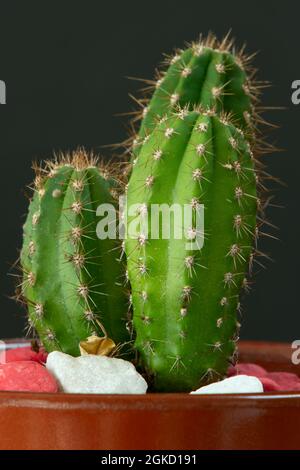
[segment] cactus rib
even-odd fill
[[[234,354],[237,331],[237,312],[241,287],[247,287],[246,275],[255,233],[257,204],[256,176],[252,154],[247,140],[240,129],[231,124],[225,116],[220,117],[213,111],[189,110],[183,109],[158,123],[141,148],[128,185],[127,205],[128,209],[135,203],[139,209],[134,214],[128,212],[128,229],[132,223],[142,226],[142,212],[151,227],[151,208],[153,204],[189,204],[193,207],[204,203],[205,219],[204,247],[200,250],[189,250],[186,246],[186,239],[176,239],[174,235],[175,219],[171,219],[170,239],[146,237],[142,230],[136,237],[128,231],[126,245],[129,278],[132,287],[133,309],[133,322],[137,337],[135,343],[144,367],[153,377],[155,389],[161,391],[189,391],[203,383],[218,379],[224,375]],[[192,235],[195,228],[190,226]]]

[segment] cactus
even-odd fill
[[[122,265],[117,259],[116,240],[98,238],[96,232],[97,221],[96,210],[101,203],[113,204],[113,197],[116,185],[113,179],[109,176],[106,168],[98,166],[96,159],[80,149],[75,152],[54,162],[48,162],[45,169],[38,167],[35,182],[35,190],[24,229],[24,240],[21,256],[21,264],[23,272],[22,294],[28,305],[30,323],[38,333],[41,340],[48,351],[59,350],[74,355],[79,355],[79,342],[95,332],[103,336],[102,324],[107,334],[116,344],[128,341],[125,316],[123,311],[125,303],[122,284]]]
[[[158,123],[141,148],[128,185],[127,202],[127,228],[126,252],[128,265],[128,274],[132,289],[133,322],[136,333],[135,346],[139,353],[141,364],[152,378],[154,389],[158,391],[187,391],[214,380],[218,380],[226,374],[228,363],[234,360],[238,330],[237,312],[241,287],[247,289],[249,285],[247,278],[248,266],[252,259],[252,245],[256,235],[257,191],[257,178],[252,151],[243,131],[233,125],[226,115],[218,114],[211,110],[193,110],[181,109]],[[177,239],[174,235],[176,220],[171,218],[170,239],[148,237],[143,228],[145,220],[151,225],[151,204],[189,204],[195,211],[200,203],[204,205],[205,221],[204,246],[199,250],[190,250],[186,240],[194,240],[197,230],[193,224],[187,229],[185,238]],[[134,224],[138,229],[134,235],[130,228]],[[130,212],[132,204],[136,204],[136,211]],[[159,234],[163,230],[160,221]]]
[[[139,104],[143,106],[142,119],[138,135],[133,140],[133,156],[137,157],[141,145],[155,127],[159,119],[172,113],[177,106],[193,108],[200,105],[203,109],[212,107],[218,112],[230,113],[231,119],[237,127],[249,130],[253,128],[253,118],[257,119],[257,111],[255,107],[259,88],[265,85],[254,81],[255,71],[249,67],[250,57],[245,56],[243,49],[236,54],[233,48],[233,41],[226,37],[220,42],[211,34],[206,40],[191,44],[187,49],[177,51],[174,56],[167,60],[168,68],[164,73],[160,74],[158,79],[155,83],[155,90],[149,102],[144,99]]]

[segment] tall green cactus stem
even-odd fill
[[[255,235],[257,206],[256,175],[253,158],[249,145],[241,130],[233,126],[224,116],[220,118],[212,111],[203,112],[182,110],[167,119],[162,119],[143,145],[129,181],[127,198],[128,230],[126,245],[129,278],[132,287],[133,321],[137,337],[135,344],[144,367],[153,378],[155,389],[159,391],[189,391],[212,380],[218,380],[226,374],[228,364],[234,356],[238,329],[237,314],[240,290],[248,287],[247,274]],[[186,229],[186,238],[176,239],[174,229],[179,222],[171,218],[170,239],[162,239],[162,223],[160,219],[159,237],[154,239],[144,231],[143,224],[147,220],[150,229],[152,219],[151,208],[152,204],[189,205],[194,208],[203,203],[205,216],[204,245],[201,250],[188,250],[186,241],[195,237],[197,229],[194,223]],[[137,211],[130,213],[133,204],[137,205]],[[137,234],[132,233],[133,225],[138,227]]]
[[[249,130],[253,126],[252,119],[256,113],[254,109],[255,99],[259,86],[253,80],[255,71],[249,68],[249,58],[244,55],[243,51],[239,53],[233,52],[233,42],[226,37],[222,42],[218,42],[214,36],[210,35],[207,40],[195,43],[186,49],[178,51],[168,61],[169,66],[166,71],[162,73],[155,85],[155,90],[150,100],[143,108],[141,125],[133,146],[133,155],[137,156],[141,145],[155,127],[159,119],[172,113],[177,106],[183,107],[187,106],[192,110],[196,105],[204,108],[214,108],[218,112],[230,113],[232,121],[240,128]]]
[[[35,191],[24,228],[24,240],[21,256],[21,264],[23,271],[23,280],[22,291],[28,305],[30,323],[34,326],[47,351],[58,350],[74,355],[79,355],[79,342],[95,332],[103,336],[97,320],[103,325],[108,335],[116,344],[128,341],[124,308],[125,303],[122,284],[122,267],[117,259],[116,240],[99,239],[96,233],[97,224],[100,219],[95,212],[101,203],[114,204],[112,193],[116,190],[114,181],[107,175],[107,170],[98,166],[96,159],[89,157],[84,150],[79,150],[55,163],[50,162],[47,169],[38,169],[35,181]]]

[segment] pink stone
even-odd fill
[[[228,377],[230,377],[236,375],[246,375],[253,376],[259,378],[266,376],[268,374],[266,370],[262,367],[258,365],[249,363],[240,363],[230,367],[228,373]]]
[[[12,349],[10,349],[6,351],[5,360],[6,362],[25,361],[33,361],[41,363],[46,363],[47,358],[47,354],[42,348],[37,352],[33,351],[30,346],[25,346],[27,347],[23,347]]]
[[[228,371],[228,378],[237,375],[245,375],[257,377],[262,383],[264,388],[264,392],[279,391],[300,391],[300,378],[296,374],[285,372],[267,372],[265,369],[258,365],[249,363],[242,363],[230,367]]]
[[[284,391],[299,391],[300,389],[300,379],[296,374],[285,372],[272,372],[268,373],[267,377],[275,382],[279,386],[279,390]]]
[[[279,391],[280,391],[280,387],[277,383],[266,376],[264,377],[260,377],[259,379],[263,385],[264,391],[264,392]]]
[[[18,361],[14,362],[9,362],[4,364],[0,364],[0,391],[18,391],[41,392],[57,392],[58,388],[57,384],[53,376],[48,371],[46,368],[37,362],[31,361]]]

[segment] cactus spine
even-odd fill
[[[103,336],[97,320],[103,325],[109,337],[117,343],[125,343],[128,339],[123,310],[125,304],[122,288],[122,267],[117,259],[116,241],[108,239],[100,240],[96,233],[96,227],[99,220],[96,216],[97,207],[102,203],[113,203],[112,194],[115,190],[115,182],[107,175],[107,170],[98,166],[97,161],[83,150],[78,150],[71,155],[54,162],[49,162],[46,169],[38,169],[35,181],[35,191],[24,228],[24,240],[21,256],[21,264],[23,271],[23,280],[22,291],[28,305],[30,321],[48,351],[59,350],[74,355],[79,355],[79,342],[95,332]]]
[[[186,246],[187,239],[176,239],[174,235],[175,219],[171,219],[170,239],[146,237],[142,230],[135,237],[128,231],[126,250],[134,311],[133,322],[137,336],[135,343],[143,365],[153,377],[155,389],[161,391],[189,391],[203,383],[222,378],[234,355],[238,329],[237,316],[240,288],[249,285],[246,277],[255,233],[257,205],[256,176],[253,159],[249,144],[242,131],[229,122],[224,114],[221,118],[215,111],[206,111],[181,109],[176,113],[160,121],[141,148],[129,182],[127,200],[129,210],[132,204],[137,204],[138,209],[135,214],[128,213],[128,229],[133,222],[142,228],[142,213],[151,226],[151,204],[190,204],[195,209],[199,203],[205,206],[205,241],[202,249],[190,251]],[[196,228],[192,225],[189,229],[187,238],[193,238]]]

